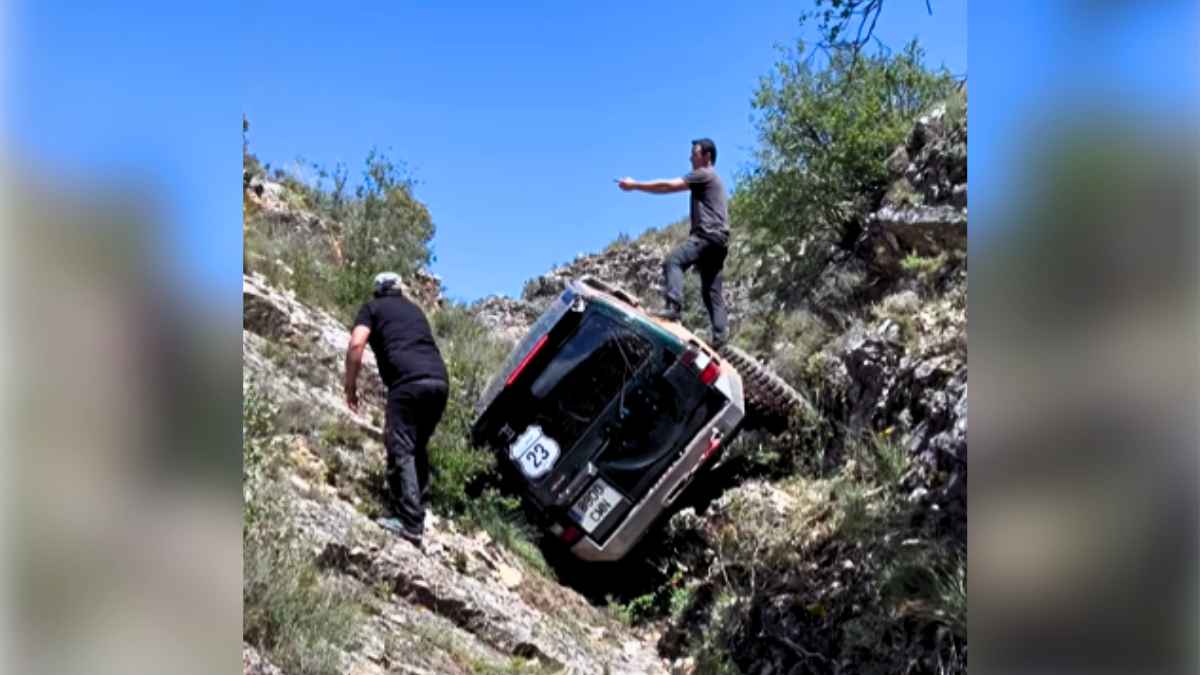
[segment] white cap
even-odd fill
[[[389,294],[390,292],[402,290],[402,279],[399,274],[392,272],[383,272],[376,275],[374,279],[374,295],[379,296]]]

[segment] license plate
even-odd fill
[[[596,480],[588,490],[575,504],[570,512],[571,516],[587,532],[591,533],[604,519],[612,510],[622,503],[623,499],[621,495],[602,480]]]
[[[544,434],[540,426],[530,426],[510,447],[509,452],[510,457],[517,465],[525,476],[532,479],[538,478],[549,472],[560,456],[560,447],[555,440]]]

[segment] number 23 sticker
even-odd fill
[[[540,426],[534,425],[527,428],[510,447],[509,452],[510,458],[514,460],[525,475],[530,478],[538,478],[546,474],[553,466],[559,457],[560,449],[556,441],[545,435]]]

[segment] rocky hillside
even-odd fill
[[[658,652],[707,673],[732,665],[746,672],[894,672],[893,667],[926,672],[965,669],[965,573],[967,456],[966,89],[960,99],[936,107],[916,121],[906,141],[886,160],[893,182],[880,201],[859,215],[860,235],[832,257],[817,287],[799,301],[784,305],[754,299],[754,265],[730,266],[729,292],[736,343],[753,352],[817,403],[820,418],[779,438],[744,436],[710,502],[683,511],[671,519],[661,546],[645,552],[676,571],[664,575],[664,587],[636,599],[658,610],[646,612],[665,631]],[[490,299],[479,318],[516,336],[541,306],[560,291],[565,280],[588,273],[614,281],[653,304],[659,298],[661,258],[687,231],[676,226],[574,261],[528,282],[521,300]],[[691,277],[689,325],[702,330],[708,326]],[[895,643],[884,648],[877,641],[882,634]]]
[[[852,246],[833,258],[822,276],[824,286],[803,301],[779,311],[751,301],[753,274],[731,273],[726,287],[733,325],[744,328],[734,341],[758,354],[794,384],[819,394],[826,422],[842,427],[838,437],[885,430],[932,468],[966,470],[966,295],[967,291],[966,114],[964,89],[962,106],[949,112],[943,103],[916,121],[906,142],[886,160],[894,181],[876,208],[863,215],[864,226]],[[491,297],[471,308],[480,321],[507,336],[518,338],[570,279],[590,274],[620,285],[653,307],[662,297],[661,263],[671,246],[686,237],[686,227],[673,227],[571,262],[527,282],[520,299]],[[691,275],[689,324],[700,331],[708,325]]]
[[[380,436],[381,389],[371,361],[363,378],[363,410],[376,411],[371,419],[352,415],[341,400],[341,362],[349,336],[345,327],[328,313],[303,306],[292,294],[270,287],[259,277],[244,278],[244,373],[247,401],[270,400],[276,409],[275,422],[262,441],[276,456],[274,488],[295,546],[311,554],[323,583],[362,606],[356,630],[335,653],[323,655],[333,664],[331,672],[382,673],[571,672],[655,673],[667,671],[652,642],[620,623],[614,616],[559,585],[482,532],[430,515],[425,555],[376,526],[370,516],[377,512],[384,454]],[[279,672],[269,658],[248,643],[243,650],[247,674]],[[267,569],[247,569],[247,584],[279,572],[273,564]],[[247,551],[247,565],[255,564],[254,551]]]
[[[639,566],[588,572],[545,559],[534,534],[506,525],[490,530],[458,506],[430,516],[425,554],[379,529],[371,519],[382,510],[382,392],[369,356],[361,381],[364,416],[352,415],[341,400],[341,360],[348,337],[345,321],[300,299],[289,287],[287,271],[245,276],[243,348],[246,398],[247,518],[245,672],[466,673],[486,672],[705,673],[965,672],[967,354],[966,349],[966,91],[923,116],[886,163],[894,181],[883,195],[854,216],[857,234],[832,256],[817,286],[786,302],[759,294],[753,265],[729,265],[728,290],[737,344],[754,353],[812,400],[818,412],[778,437],[745,433],[720,466],[648,543],[635,551]],[[521,298],[491,297],[462,309],[442,300],[437,278],[416,274],[417,294],[436,323],[455,386],[469,399],[488,374],[467,365],[474,352],[505,347],[520,337],[567,280],[587,273],[617,283],[652,305],[659,301],[662,257],[687,233],[678,224],[574,261],[527,282]],[[470,421],[465,402],[447,415],[439,445],[442,490],[455,489],[454,504],[504,500],[486,480],[487,465],[447,449]],[[337,226],[300,207],[282,184],[253,175],[245,183],[248,197],[269,223],[336,240]],[[689,275],[687,324],[706,329],[694,275]]]

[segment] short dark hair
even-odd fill
[[[702,153],[706,153],[709,155],[711,162],[715,165],[717,158],[717,150],[714,142],[708,138],[700,138],[692,141],[692,144],[700,146]]]

